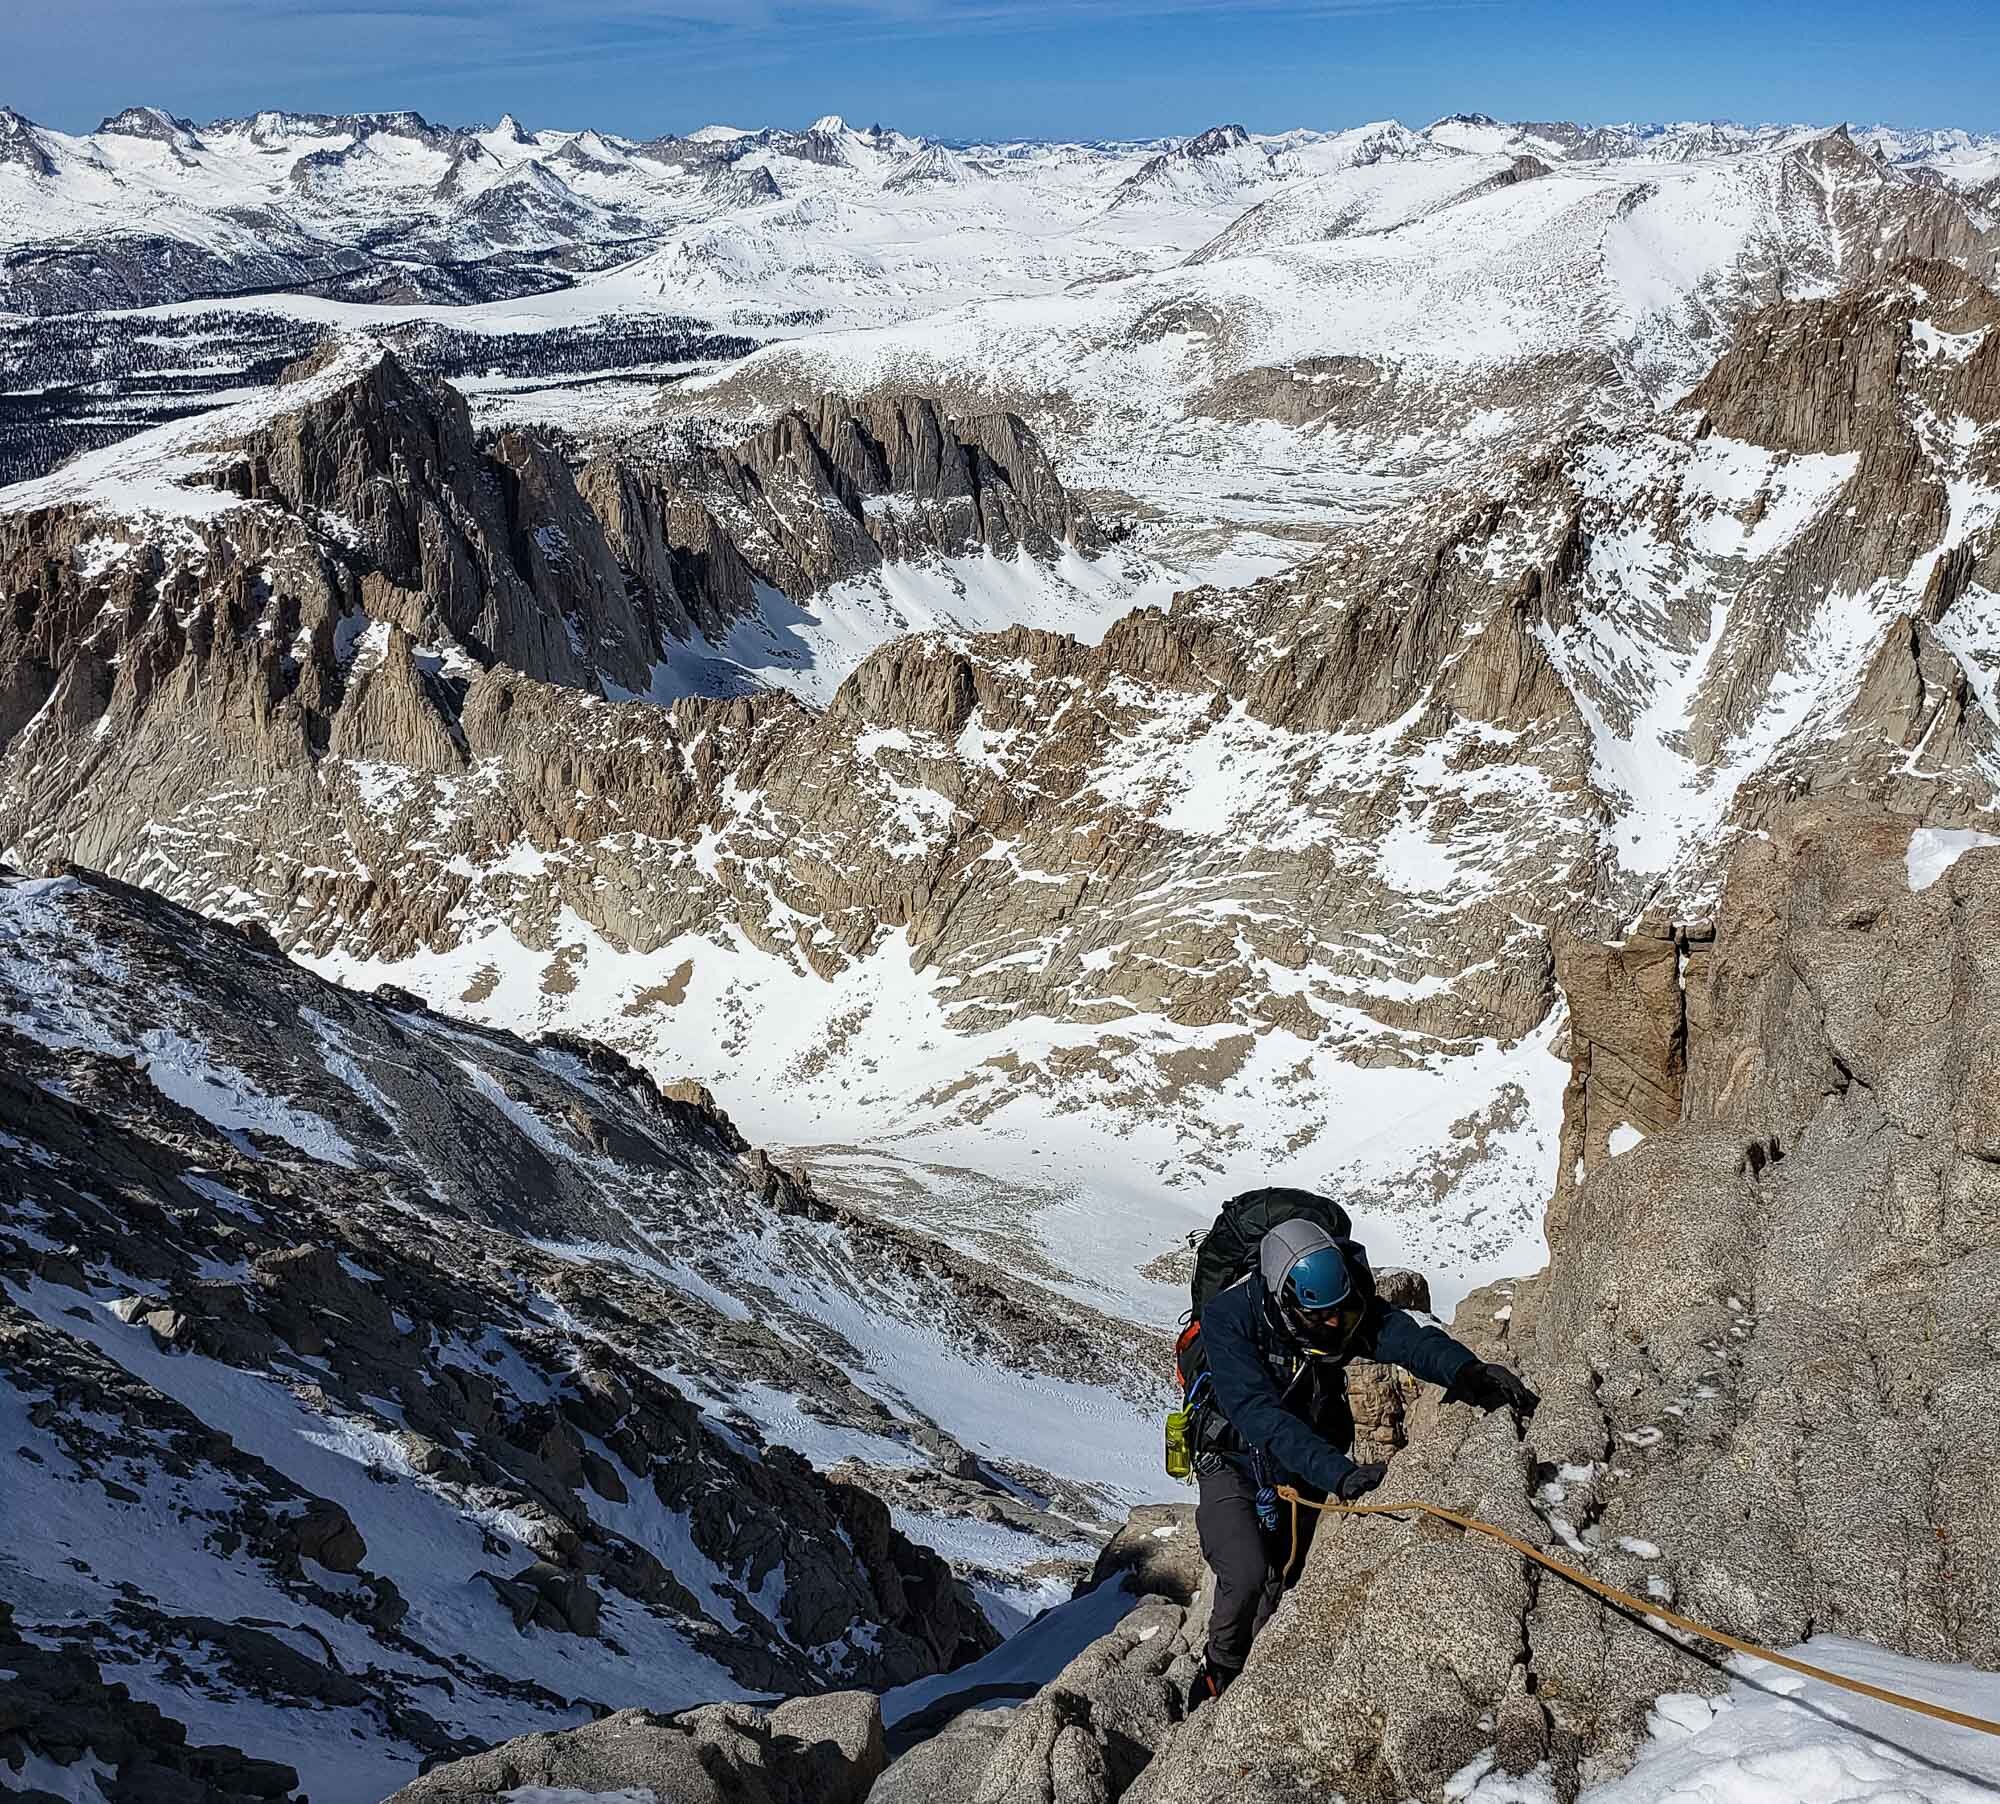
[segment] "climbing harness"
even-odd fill
[[[1500,1527],[1424,1502],[1353,1504],[1332,1500],[1314,1501],[1287,1484],[1278,1488],[1277,1495],[1291,1504],[1291,1548],[1286,1567],[1289,1572],[1299,1553],[1298,1511],[1301,1506],[1323,1513],[1354,1515],[1402,1515],[1420,1513],[1498,1541],[1569,1582],[1642,1617],[1653,1618],[1693,1636],[1775,1664],[1852,1693],[1988,1735],[2000,1736],[2000,1721],[1981,1718],[1854,1679],[1717,1630],[1619,1590],[1557,1560]]]

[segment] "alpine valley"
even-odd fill
[[[1197,1714],[1188,1694],[1207,1599],[1180,1489],[1158,1466],[1194,1233],[1236,1189],[1294,1183],[1338,1198],[1390,1280],[1548,1398],[1525,1435],[1372,1369],[1353,1388],[1394,1493],[1464,1510],[1736,1634],[2000,1717],[1995,924],[2000,848],[2000,141],[1955,130],[1445,120],[1139,142],[936,142],[843,122],[657,137],[278,112],[201,123],[134,106],[75,136],[0,109],[0,1489],[0,1786],[42,1799],[967,1804],[1712,1798],[1784,1751],[1844,1801],[1990,1796],[1994,1745],[1779,1697],[1485,1545],[1388,1519],[1332,1523],[1236,1688]]]

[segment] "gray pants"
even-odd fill
[[[1196,1523],[1202,1553],[1216,1580],[1206,1654],[1208,1669],[1224,1684],[1241,1671],[1252,1643],[1297,1572],[1284,1569],[1291,1542],[1291,1507],[1280,1502],[1279,1529],[1268,1535],[1258,1524],[1255,1507],[1256,1485],[1244,1474],[1227,1466],[1200,1474]],[[1299,1562],[1301,1566],[1319,1515],[1317,1511],[1299,1511]]]

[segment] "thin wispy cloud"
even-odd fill
[[[406,88],[428,80],[462,91],[480,75],[508,78],[610,66],[613,59],[656,58],[663,78],[679,83],[707,73],[804,64],[836,48],[844,56],[909,53],[926,47],[936,56],[979,40],[1021,40],[1044,34],[1143,29],[1148,22],[1216,31],[1234,20],[1308,22],[1493,8],[1504,0],[585,0],[204,0],[72,0],[68,7],[0,19],[0,62],[10,36],[49,49],[67,40],[103,42],[109,33],[156,31],[190,46],[221,46],[231,62],[361,82],[377,71]],[[245,106],[267,101],[245,94]]]
[[[1495,8],[1505,0],[1315,0],[1283,5],[1251,0],[1239,5],[1207,0],[1041,0],[1035,4],[952,3],[948,0],[881,0],[877,3],[767,7],[748,20],[732,7],[707,8],[691,0],[631,1],[594,7],[585,18],[561,8],[562,30],[530,35],[508,32],[504,47],[479,48],[458,35],[442,48],[441,66],[520,72],[590,63],[608,54],[657,50],[674,52],[679,69],[726,66],[749,55],[802,57],[833,43],[848,51],[925,40],[946,43],[969,38],[1018,37],[1068,29],[1077,24],[1216,16],[1318,18]],[[421,27],[423,9],[410,9],[399,15]]]
[[[1987,0],[1923,0],[1936,32],[1924,35],[1867,0],[1682,0],[1670,7],[1605,7],[1600,0],[58,0],[0,0],[0,99],[74,131],[137,99],[203,118],[273,106],[328,110],[411,106],[451,122],[512,110],[532,124],[595,123],[644,135],[729,116],[750,124],[796,122],[827,109],[884,118],[922,132],[1141,136],[1191,130],[1225,117],[1268,128],[1478,109],[1513,117],[1921,117],[1989,127],[1996,105],[1987,72],[2000,48],[2000,11]]]

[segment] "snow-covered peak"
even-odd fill
[[[1211,205],[1273,178],[1273,158],[1238,124],[1216,125],[1151,158],[1118,187],[1111,202],[1115,209],[1158,203]]]
[[[443,178],[432,192],[440,199],[451,199],[460,197],[483,182],[496,178],[504,167],[491,150],[478,138],[474,138],[459,148]]]
[[[33,175],[46,177],[56,174],[55,165],[41,142],[39,127],[12,108],[0,108],[0,165],[12,165],[24,169]]]
[[[1801,137],[1815,135],[1812,128],[1789,125],[1746,126],[1727,121],[1687,121],[1668,123],[1591,123],[1568,120],[1505,123],[1481,112],[1451,114],[1434,122],[1417,135],[1433,145],[1480,154],[1533,155],[1546,161],[1596,162],[1634,160],[1657,162],[1712,160],[1779,148]]]
[[[970,173],[962,157],[941,145],[927,145],[897,164],[885,183],[887,190],[899,192],[928,187],[955,186],[965,181]]]
[[[133,106],[103,120],[97,128],[98,135],[106,134],[154,139],[192,152],[202,148],[191,121],[179,119],[159,107]]]
[[[1495,154],[1513,150],[1519,136],[1517,129],[1478,111],[1445,116],[1426,126],[1419,135],[1433,143],[1449,148],[1476,153]]]
[[[247,135],[253,143],[275,149],[285,147],[297,134],[296,124],[290,116],[280,111],[266,110],[256,114],[250,122]]]
[[[850,129],[844,118],[837,114],[827,114],[816,119],[807,129],[814,133],[831,136],[841,136],[846,134]]]
[[[531,158],[511,169],[502,179],[502,185],[530,188],[551,198],[574,199],[574,194],[565,181],[542,158]]]
[[[548,155],[548,160],[582,174],[616,177],[631,169],[631,153],[626,146],[595,130],[586,130],[571,137]]]
[[[1314,175],[1391,160],[1451,154],[1454,148],[1417,134],[1395,120],[1382,120],[1330,134],[1314,134],[1275,151],[1272,158],[1273,169],[1280,173]]]
[[[1226,124],[1212,127],[1191,138],[1182,146],[1177,154],[1190,158],[1221,157],[1248,145],[1250,141],[1246,128],[1239,124]]]
[[[750,207],[781,199],[784,192],[766,164],[746,162],[728,165],[713,172],[704,184],[704,195],[729,207]]]
[[[627,152],[598,131],[587,129],[573,138],[564,148],[599,161],[621,163],[629,160]]]

